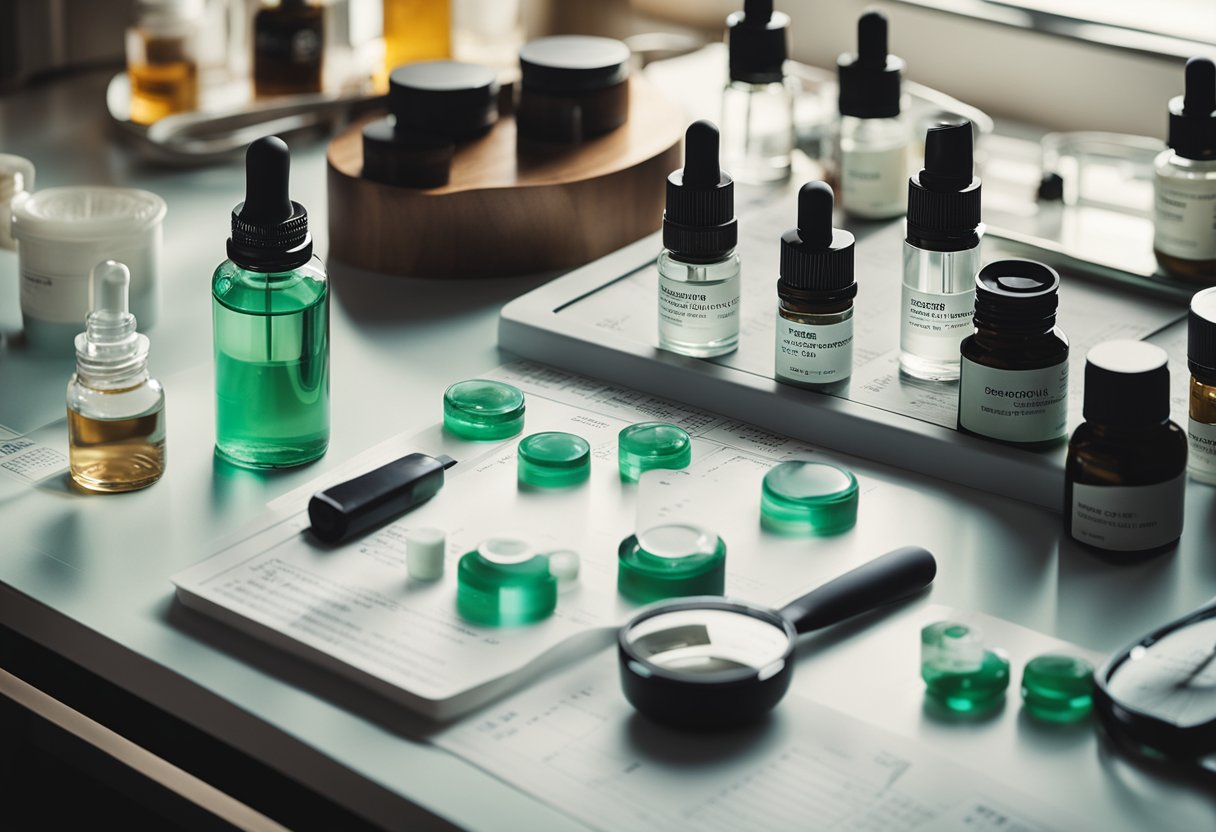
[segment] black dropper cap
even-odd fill
[[[733,205],[733,181],[729,174],[719,168],[719,131],[711,121],[699,120],[689,126],[685,135],[685,166],[669,174],[666,190],[666,208],[663,219],[663,245],[680,259],[695,262],[710,262],[720,259],[736,247],[738,235]]]
[[[1188,315],[1188,366],[1192,373],[1203,377],[1205,383],[1216,383],[1216,286],[1196,293],[1192,298]]]
[[[743,12],[732,12],[726,20],[730,76],[731,80],[757,84],[779,82],[784,78],[783,65],[787,55],[787,36],[790,20],[786,14],[773,11],[773,0],[745,0]]]
[[[1170,400],[1168,356],[1164,350],[1147,342],[1125,339],[1104,342],[1092,348],[1086,357],[1083,413],[1085,420],[1118,427],[1144,427],[1161,424],[1170,416]]]
[[[813,181],[802,185],[798,195],[798,228],[787,230],[781,237],[778,293],[793,294],[800,299],[822,303],[850,300],[857,295],[857,285],[854,279],[854,237],[850,232],[833,228],[833,190],[823,181]]]
[[[926,136],[924,168],[916,175],[910,178],[907,215],[907,241],[921,248],[942,251],[956,251],[975,247],[979,242],[977,231],[980,222],[981,182],[973,173],[973,136],[971,122],[964,120],[956,124],[943,124],[929,128]]]
[[[858,53],[843,53],[838,59],[839,111],[841,115],[863,118],[889,118],[900,115],[901,77],[906,64],[899,57],[888,54],[888,24],[886,16],[877,11],[868,11],[858,19]]]
[[[976,289],[974,321],[977,328],[1007,332],[1045,332],[1054,327],[1058,305],[1059,273],[1041,262],[1021,259],[995,260],[981,268],[975,279]]]
[[[232,210],[231,235],[227,243],[228,257],[239,266],[258,272],[286,271],[301,266],[311,258],[312,246],[306,209],[289,198],[290,154],[286,143],[274,135],[255,140],[246,152],[246,199]]]
[[[1169,101],[1169,126],[1167,144],[1180,156],[1191,159],[1204,160],[1216,159],[1216,66],[1210,58],[1192,57],[1186,63],[1184,95],[1175,97]]]

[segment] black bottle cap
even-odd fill
[[[926,135],[924,168],[916,175],[910,178],[907,217],[908,238],[923,248],[948,251],[970,248],[978,244],[977,228],[980,222],[981,180],[973,174],[973,133],[970,121],[963,120],[956,124],[942,124],[930,128]]]
[[[574,35],[543,37],[522,46],[519,57],[522,87],[541,92],[568,94],[598,90],[623,82],[629,77],[630,48],[621,41],[602,37]]]
[[[666,208],[663,219],[663,246],[683,259],[705,262],[720,259],[736,247],[738,234],[733,202],[734,183],[730,175],[719,168],[719,131],[711,121],[699,120],[688,126],[685,137],[685,167],[669,174],[666,190]]]
[[[838,58],[839,112],[843,115],[861,118],[888,118],[900,115],[901,79],[905,64],[899,57],[888,54],[888,24],[886,16],[877,11],[868,11],[858,19],[858,50],[857,54],[845,53]]]
[[[1206,376],[1216,375],[1216,286],[1196,293],[1192,298],[1188,318],[1188,364],[1192,373],[1200,373]]]
[[[833,227],[833,192],[825,182],[813,181],[802,185],[798,195],[798,227],[787,231],[781,236],[779,293],[790,291],[805,299],[826,303],[851,299],[858,293],[854,275],[854,237],[850,232]]]
[[[227,243],[228,257],[239,266],[258,272],[286,271],[307,263],[312,255],[312,243],[308,228],[308,216],[305,207],[289,198],[290,153],[285,142],[274,135],[255,140],[246,152],[246,199],[232,210],[231,235]]]
[[[787,36],[790,20],[786,14],[774,11],[772,0],[745,0],[743,12],[732,12],[726,20],[729,57],[730,80],[756,84],[779,82],[784,78],[783,66],[787,56]]]
[[[456,146],[449,138],[419,131],[400,131],[389,116],[365,124],[362,131],[363,165],[361,175],[366,179],[391,185],[423,189],[437,188],[448,184]]]
[[[485,134],[497,120],[499,85],[496,72],[488,67],[451,61],[434,61],[409,64],[395,68],[390,75],[388,101],[389,107],[396,119],[398,129],[435,134],[457,141],[464,141]]]
[[[1029,331],[1044,332],[1054,327],[1058,305],[1059,273],[1041,262],[1019,259],[1006,259],[992,262],[982,267],[975,278],[976,286],[974,321],[977,328],[1005,331]]]
[[[1180,156],[1191,159],[1206,160],[1216,159],[1216,66],[1210,58],[1193,57],[1186,62],[1184,95],[1175,97],[1169,101],[1169,126],[1167,144]]]
[[[1083,414],[1086,421],[1121,427],[1141,427],[1163,423],[1170,416],[1170,398],[1168,356],[1160,347],[1141,341],[1124,339],[1104,342],[1092,348],[1086,358]]]

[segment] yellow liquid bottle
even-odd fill
[[[197,110],[199,98],[199,78],[197,48],[201,22],[202,3],[197,0],[185,0],[179,3],[147,4],[137,25],[128,30],[126,39],[127,67],[131,91],[129,120],[141,124],[150,124],[169,115]]]
[[[445,59],[451,57],[451,0],[383,0],[383,23],[385,47],[385,60],[382,74],[376,80],[378,89],[387,90],[387,77],[395,67],[417,61]]]

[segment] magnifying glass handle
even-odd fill
[[[792,623],[799,634],[810,632],[836,623],[859,614],[914,594],[930,584],[936,575],[936,562],[931,553],[921,547],[903,547],[881,556],[840,576],[785,606],[779,613]]]

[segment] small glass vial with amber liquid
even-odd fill
[[[77,368],[67,387],[70,475],[76,484],[91,491],[108,492],[133,491],[150,485],[160,479],[165,467],[164,392],[159,382],[149,376],[147,365],[149,343],[147,337],[136,331],[136,320],[128,308],[130,273],[125,265],[109,260],[94,268],[91,276],[92,310],[87,319],[85,332],[76,336]]]
[[[1192,298],[1188,321],[1188,364],[1191,374],[1189,383],[1188,432],[1190,452],[1189,457],[1189,472],[1194,480],[1216,485],[1216,286],[1197,293]]]
[[[134,123],[147,125],[172,114],[194,111],[198,108],[199,92],[198,42],[200,35],[204,0],[140,0],[138,22],[126,34],[127,71],[131,89],[130,118]]]

